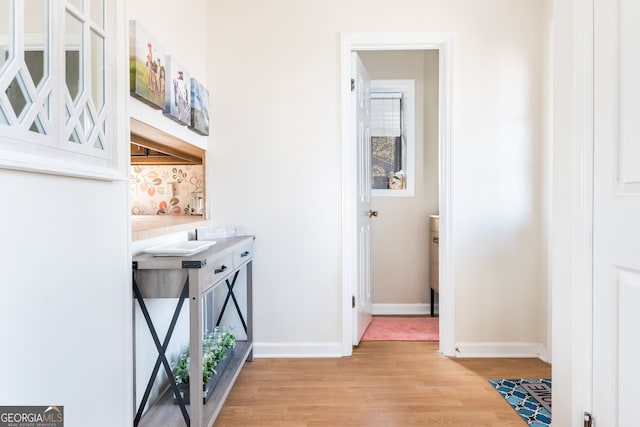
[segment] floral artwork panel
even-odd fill
[[[147,32],[134,20],[129,21],[130,38],[129,42],[130,62],[130,94],[134,97],[157,109],[162,109],[165,105],[165,87],[166,83],[165,70],[165,57],[164,48]]]
[[[203,165],[132,165],[130,172],[130,183],[131,215],[186,215],[191,213],[191,193],[202,189],[204,185]]]
[[[191,78],[184,68],[171,56],[166,55],[166,70],[167,82],[165,92],[165,97],[164,114],[168,117],[183,125],[189,125],[191,116]]]
[[[191,80],[191,119],[189,128],[198,133],[205,136],[209,135],[209,91],[199,82],[193,78]]]

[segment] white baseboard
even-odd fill
[[[547,348],[541,344],[537,343],[516,342],[516,343],[494,343],[457,343],[456,348],[456,357],[467,358],[487,358],[491,357],[502,358],[539,358],[546,362],[547,354]]]
[[[342,357],[342,347],[341,343],[254,343],[253,346],[253,354],[255,358],[329,358]]]
[[[547,363],[552,363],[551,356],[549,349],[549,347],[541,345],[540,346],[541,348],[539,358],[543,361]]]
[[[466,358],[538,358],[549,363],[548,348],[538,343],[493,343],[457,343],[455,357]],[[330,358],[343,357],[341,343],[253,343],[253,353],[255,358]]]
[[[402,304],[374,304],[372,306],[372,315],[430,315],[430,303]],[[434,304],[434,311],[436,315],[438,312],[438,304]]]
[[[549,364],[550,360],[547,347],[541,344],[520,342],[516,343],[492,342],[490,343],[458,343],[455,356],[472,358],[491,357],[505,358],[510,357],[535,357]],[[325,357],[342,357],[342,344],[337,343],[253,343],[253,357],[258,358],[302,358]]]

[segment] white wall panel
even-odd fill
[[[619,178],[622,193],[633,193],[640,196],[640,142],[638,138],[640,131],[640,57],[637,53],[640,42],[640,33],[637,28],[640,21],[640,2],[633,0],[620,0],[620,24],[619,28],[620,46],[619,50],[620,70],[620,146],[618,152],[620,165]]]
[[[615,358],[617,362],[617,375],[618,379],[617,398],[618,405],[617,410],[618,426],[630,426],[637,424],[637,403],[640,398],[638,387],[640,383],[640,365],[637,361],[640,353],[640,340],[638,340],[638,328],[640,324],[640,280],[640,271],[630,270],[618,270],[617,275],[617,315],[616,330],[612,331],[617,338],[617,346]]]

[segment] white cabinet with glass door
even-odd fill
[[[106,179],[119,178],[116,144],[117,123],[113,113],[116,100],[116,51],[116,9],[121,1],[108,2],[104,0],[0,0],[0,154],[0,167],[50,173]]]

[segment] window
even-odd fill
[[[372,196],[414,196],[415,172],[414,174],[415,156],[415,84],[413,80],[371,80],[371,156]]]
[[[371,164],[372,172],[372,189],[393,189],[404,188],[405,182],[397,177],[395,182],[391,179],[398,171],[402,171],[402,157],[403,153],[401,137],[389,136],[371,136],[372,154],[372,160]]]

